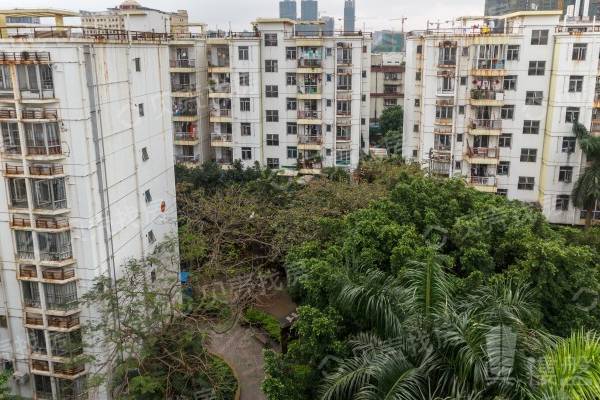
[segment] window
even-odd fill
[[[468,46],[464,46],[463,48],[462,46],[462,56],[464,57],[468,57],[469,55],[469,48]]]
[[[328,82],[332,82],[333,76],[332,74],[326,74],[326,81]]]
[[[278,158],[267,158],[267,167],[271,169],[278,169],[280,165],[279,160]]]
[[[276,85],[266,85],[266,89],[265,90],[267,99],[268,98],[277,98],[278,96],[278,86]]]
[[[415,76],[416,81],[421,81],[421,71],[417,71],[416,74],[416,78]]]
[[[326,127],[326,132],[331,132],[332,130],[332,126],[331,124],[327,124]]]
[[[513,105],[503,105],[501,109],[501,118],[505,120],[510,120],[514,119],[514,114],[515,106]]]
[[[139,116],[142,117],[144,116],[144,104],[142,103],[141,102],[138,106],[138,108]]]
[[[240,73],[239,74],[239,78],[240,86],[249,86],[250,82],[249,81],[250,79],[249,72],[242,72]]]
[[[364,70],[362,72],[362,78],[367,78],[367,72],[368,71]]]
[[[266,121],[269,122],[278,122],[279,120],[278,110],[266,110]]]
[[[510,133],[502,133],[499,138],[499,147],[506,148],[510,148],[511,146],[512,138],[512,134]]]
[[[420,99],[415,99],[414,103],[415,107],[420,107]]]
[[[460,79],[460,84],[461,86],[465,86],[467,83],[467,77],[465,76],[461,76]]]
[[[570,76],[569,81],[569,92],[582,92],[583,82],[583,76]]]
[[[587,44],[583,43],[575,43],[573,47],[572,56],[572,60],[577,61],[584,61],[586,58],[587,48]]]
[[[364,93],[361,97],[362,102],[366,102],[367,98],[367,97]],[[385,102],[385,100],[397,100],[395,99],[384,99],[384,104]],[[396,103],[396,101],[394,101],[394,106]]]
[[[134,61],[135,67],[135,71],[137,72],[141,72],[141,59],[139,58],[135,58]]]
[[[504,90],[511,91],[515,91],[517,86],[517,76],[515,75],[508,75],[504,77],[504,81],[503,86]]]
[[[568,123],[574,123],[578,122],[579,115],[580,111],[579,107],[567,107],[566,111],[566,115],[565,122]]]
[[[526,148],[522,148],[524,149],[521,149],[520,161],[523,162],[536,162],[537,156],[537,149]]]
[[[497,167],[497,175],[509,175],[510,166],[510,162],[508,161],[500,161]]]
[[[296,135],[297,133],[297,124],[293,122],[288,122],[287,125],[287,134],[290,135]]]
[[[507,197],[508,193],[508,189],[497,189],[496,194],[503,197]]]
[[[290,111],[297,110],[297,102],[296,98],[287,98],[287,110]]]
[[[247,160],[252,160],[252,149],[249,147],[243,147],[241,148],[242,160],[248,161]]]
[[[267,146],[278,146],[279,144],[279,135],[277,134],[267,134],[266,137],[266,142]]]
[[[336,153],[336,164],[339,165],[343,165],[345,166],[350,165],[351,150],[337,150]]]
[[[7,328],[7,319],[6,315],[0,315],[0,328]]]
[[[243,112],[248,112],[251,110],[250,99],[251,98],[240,98],[240,110]]]
[[[278,72],[278,61],[276,60],[265,60],[265,72]]]
[[[152,202],[152,196],[150,190],[146,190],[144,193],[145,202],[148,204]]]
[[[518,189],[521,190],[533,190],[534,188],[535,182],[535,178],[533,177],[519,177],[518,184]]]
[[[238,59],[241,61],[245,61],[249,60],[249,47],[247,46],[240,46],[238,49]]]
[[[294,86],[297,84],[297,80],[296,75],[295,73],[288,73],[290,72],[286,73],[286,82],[287,86]]]
[[[460,161],[455,161],[455,169],[460,171],[462,168],[462,162]]]
[[[266,33],[264,36],[265,42],[265,46],[269,47],[278,46],[277,35],[276,33]]]
[[[151,230],[150,230],[147,235],[148,240],[149,244],[152,244],[156,242],[156,238],[154,232]]]
[[[573,174],[573,167],[569,166],[563,166],[559,167],[559,173],[558,180],[559,182],[570,183],[572,182]]]
[[[292,146],[288,146],[287,149],[287,158],[290,159],[296,159],[298,158],[298,154],[297,147]]]
[[[331,47],[327,47],[326,50],[326,56],[328,57],[332,56],[333,52],[333,48]]]
[[[241,136],[251,136],[251,123],[249,123],[243,122],[245,123],[241,123]]]
[[[463,135],[462,133],[458,133],[456,137],[456,141],[458,142],[462,142],[463,140]]]
[[[528,105],[542,105],[543,96],[543,92],[541,91],[527,91],[526,93],[525,104]]]
[[[419,124],[414,124],[413,127],[413,132],[418,133],[419,131]]]
[[[524,123],[523,130],[523,134],[539,134],[540,125],[540,121],[529,120],[525,120]]]
[[[453,110],[452,106],[437,106],[436,109],[436,119],[452,119]]]
[[[462,105],[458,107],[458,112],[460,115],[464,115],[465,113],[465,106]]]
[[[286,59],[289,60],[296,60],[297,56],[297,48],[295,47],[287,47],[286,50]]]
[[[576,148],[576,137],[563,137],[562,143],[562,147],[561,151],[564,153],[574,153]]]
[[[533,76],[543,76],[545,73],[545,66],[546,62],[544,61],[530,61],[529,64],[528,75]]]
[[[549,30],[532,30],[531,45],[547,45],[548,43],[548,38]]]
[[[326,107],[331,107],[332,105],[332,101],[331,99],[327,99],[326,102]]]
[[[556,205],[556,210],[559,211],[568,211],[569,207],[570,197],[569,195],[559,195],[557,196]]]
[[[144,162],[149,160],[149,156],[148,151],[146,147],[145,147],[141,149],[142,157],[142,161],[144,161]]]
[[[515,61],[519,60],[519,56],[520,46],[518,45],[508,45],[507,48],[507,61]]]

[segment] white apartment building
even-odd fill
[[[207,47],[211,146],[214,159],[223,166],[230,166],[234,160],[241,160],[244,165],[251,166],[256,162],[274,169],[280,169],[289,174],[320,174],[323,167],[337,166],[352,169],[357,167],[361,152],[368,152],[369,136],[368,132],[371,41],[370,34],[350,33],[324,37],[320,32],[296,34],[296,22],[288,19],[260,19],[255,22],[253,31],[240,33],[218,33],[207,37]]]
[[[0,154],[0,368],[12,372],[11,386],[15,394],[34,399],[59,399],[108,398],[103,388],[93,393],[84,393],[86,376],[96,371],[96,365],[67,363],[71,356],[83,353],[102,358],[108,353],[101,345],[82,341],[81,327],[87,320],[98,317],[97,310],[83,306],[77,302],[100,274],[118,278],[124,261],[147,256],[156,243],[177,232],[170,88],[169,47],[163,38],[139,37],[135,40],[105,31],[100,36],[87,34],[81,29],[63,27],[38,28],[29,36],[21,35],[17,38],[4,34],[0,38],[0,130],[2,137]]]
[[[404,75],[405,71],[404,58],[404,53],[386,53],[372,54],[371,65],[370,106],[370,122],[376,124],[378,123],[382,113],[388,108],[398,106],[403,106],[404,88]]]
[[[594,132],[600,132],[598,68],[600,49],[600,33],[596,25],[586,22],[562,22],[560,11],[531,11],[504,15],[493,21],[458,19],[460,28],[410,32],[407,44],[403,156],[408,160],[419,163],[434,174],[464,177],[468,184],[480,190],[539,205],[552,223],[582,224],[585,214],[574,207],[570,197],[573,185],[585,164],[572,130],[574,120],[578,121]],[[600,206],[593,217],[600,220]]]

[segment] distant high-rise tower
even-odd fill
[[[344,15],[344,32],[355,32],[355,0],[345,0]]]
[[[485,0],[485,14],[489,16],[494,16],[506,14],[518,11],[535,10],[549,10],[560,9],[560,0]],[[565,3],[569,3],[570,0],[566,0]]]
[[[335,29],[335,22],[334,18],[328,16],[324,16],[320,18],[324,22],[323,28],[323,32],[324,36],[333,36]]]
[[[283,0],[279,2],[279,17],[282,18],[286,18],[296,20],[297,18],[297,2],[294,0]]]
[[[301,0],[301,19],[305,21],[314,21],[318,19],[318,2],[315,0]]]

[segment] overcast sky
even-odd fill
[[[390,20],[407,16],[406,29],[424,29],[427,20],[434,21],[445,21],[463,15],[483,15],[483,0],[357,0],[357,30],[366,27],[367,31],[386,29],[401,30],[401,20]],[[211,28],[227,29],[230,22],[233,30],[249,29],[251,21],[258,17],[278,17],[278,0],[138,0],[142,5],[167,11],[173,11],[177,9],[187,9],[193,22],[207,22]],[[0,0],[0,8],[47,7],[95,11],[100,10],[117,5],[122,0]],[[319,0],[319,10],[321,14],[339,18],[343,17],[344,0]]]

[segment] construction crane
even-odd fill
[[[401,29],[401,33],[404,34],[404,25],[405,21],[409,18],[402,16],[403,17],[399,18],[390,19],[390,21],[401,21],[402,28]]]

